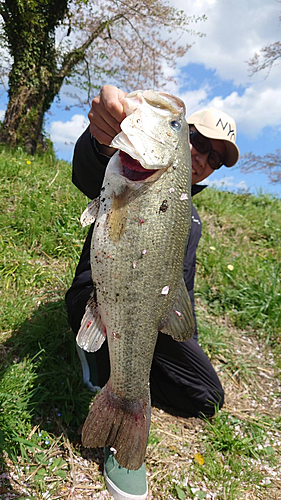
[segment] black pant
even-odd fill
[[[184,342],[177,342],[168,335],[159,332],[151,369],[150,382],[152,402],[172,411],[181,416],[205,416],[209,417],[213,415],[216,407],[222,408],[224,400],[224,392],[220,382],[208,358],[194,337]],[[68,310],[69,322],[75,334],[77,333],[84,313],[86,303],[91,292],[91,286],[83,290],[70,289],[66,296],[66,302]],[[110,366],[107,341],[95,354],[98,371],[99,385],[103,387],[109,378]]]

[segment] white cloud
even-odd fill
[[[207,21],[195,25],[191,23],[190,28],[203,32],[207,36],[200,38],[195,38],[187,35],[183,38],[190,43],[195,42],[192,47],[178,63],[182,66],[191,63],[203,63],[206,68],[215,70],[217,75],[224,80],[232,80],[237,85],[246,85],[249,80],[247,61],[264,46],[279,40],[280,34],[280,25],[279,21],[280,9],[279,3],[272,0],[238,0],[234,2],[223,0],[211,1],[207,0],[188,2],[188,7],[185,0],[172,0],[172,4],[177,8],[185,10],[188,15],[207,15]],[[257,76],[257,80],[261,79]]]
[[[248,86],[241,95],[236,90],[225,97],[219,95],[213,98],[210,97],[210,88],[207,84],[195,90],[181,93],[179,89],[175,92],[185,103],[187,116],[200,109],[213,106],[224,111],[235,119],[237,125],[239,136],[241,133],[250,138],[256,138],[266,126],[271,127],[280,133],[281,129],[281,118],[280,109],[277,103],[281,102],[281,87],[277,88],[273,88],[264,86]]]
[[[4,117],[5,113],[5,110],[0,110],[0,121],[2,121]]]
[[[281,88],[263,88],[251,86],[244,91],[243,95],[239,96],[237,92],[234,92],[225,98],[217,97],[210,101],[209,105],[222,109],[234,117],[238,125],[239,131],[250,137],[254,137],[258,135],[264,127],[269,126],[279,130],[281,126],[281,121],[280,106],[277,104],[281,102]]]
[[[49,130],[50,136],[52,141],[57,145],[73,145],[88,125],[88,121],[84,115],[75,114],[77,115],[72,116],[71,120],[65,122],[59,121],[55,121],[51,122]]]
[[[188,115],[199,109],[213,106],[222,110],[227,113],[235,119],[239,133],[243,133],[246,136],[253,138],[259,135],[263,128],[268,126],[273,128],[279,133],[281,129],[281,120],[280,107],[277,103],[281,103],[281,87],[277,88],[254,86],[247,87],[241,96],[237,92],[233,92],[224,98],[220,96],[210,99],[208,97],[208,91],[207,87],[201,88],[195,91],[190,91],[179,95],[186,105]]]
[[[187,116],[191,115],[193,112],[198,111],[201,107],[206,107],[206,103],[208,102],[208,89],[205,85],[205,87],[202,87],[197,90],[193,91],[189,91],[182,93],[182,94],[178,92],[179,97],[185,102]]]
[[[236,182],[234,176],[229,176],[227,177],[223,177],[222,179],[218,179],[212,180],[208,179],[204,180],[203,184],[206,184],[213,187],[220,188],[229,188],[233,189],[234,188],[242,190],[246,190],[248,189],[246,184],[245,181]]]

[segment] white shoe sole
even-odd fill
[[[101,389],[100,386],[94,386],[90,380],[90,371],[86,356],[84,350],[79,347],[77,343],[76,342],[76,347],[77,353],[81,363],[83,375],[83,381],[85,385],[87,385],[90,390],[94,393],[96,393]]]
[[[148,489],[145,494],[139,495],[133,495],[125,492],[119,489],[111,480],[108,476],[104,467],[104,476],[107,489],[114,499],[119,500],[146,500],[148,495]]]

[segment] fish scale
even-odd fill
[[[87,307],[77,338],[78,344],[85,349],[94,350],[103,343],[105,330],[108,343],[111,369],[109,381],[95,398],[82,430],[82,441],[85,446],[95,447],[107,445],[116,448],[116,458],[120,465],[129,469],[138,469],[144,460],[150,421],[150,406],[149,379],[152,360],[159,329],[180,341],[187,340],[192,335],[194,327],[191,305],[183,280],[183,261],[190,228],[191,208],[191,165],[187,125],[184,119],[184,104],[172,96],[149,91],[149,101],[145,100],[145,91],[138,95],[135,109],[129,109],[136,95],[128,96],[128,116],[121,124],[122,131],[113,143],[140,163],[139,171],[146,169],[153,173],[147,179],[138,181],[127,178],[118,153],[110,160],[106,172],[98,212],[91,215],[91,206],[82,218],[91,222],[96,220],[91,243],[91,264],[95,293]],[[142,148],[141,138],[148,132],[150,144],[154,133],[155,139],[154,149],[147,154],[145,140]],[[141,123],[144,128],[140,134],[135,125],[134,112],[142,113],[144,106],[145,112]],[[159,158],[164,158],[167,163],[158,166]],[[170,128],[176,122],[181,131]],[[138,146],[133,146],[136,134]],[[149,157],[150,164],[146,163],[145,157]],[[156,138],[161,132],[161,142]],[[153,95],[157,104],[153,105]],[[126,161],[126,169],[131,164]],[[165,140],[165,152],[162,151]],[[182,311],[175,315],[175,310]]]

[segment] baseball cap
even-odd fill
[[[200,133],[206,137],[213,139],[223,140],[226,148],[226,157],[224,162],[225,166],[230,167],[234,166],[239,157],[239,150],[235,142],[236,140],[236,124],[233,118],[222,111],[214,107],[195,112],[186,118],[188,124],[193,124]]]

